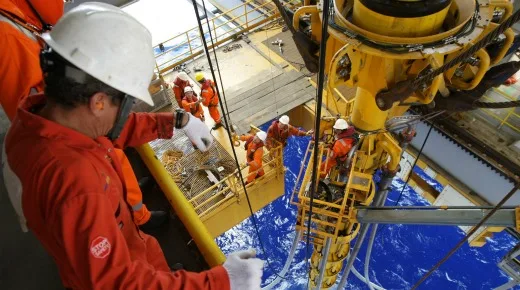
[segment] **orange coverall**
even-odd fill
[[[23,186],[22,202],[28,225],[56,262],[65,287],[76,289],[231,289],[227,271],[221,265],[203,273],[190,273],[182,270],[171,273],[158,242],[152,237],[141,232],[134,223],[129,205],[125,198],[127,191],[121,165],[113,149],[142,144],[158,138],[171,138],[173,134],[173,113],[150,114],[144,113],[132,113],[119,137],[114,143],[105,137],[92,138],[31,113],[30,109],[43,104],[46,97],[42,95],[33,95],[24,100],[6,137],[7,161]]]
[[[263,155],[263,146],[264,146],[263,142],[257,143],[253,143],[254,135],[242,135],[239,140],[247,142],[245,143],[246,150],[246,159],[249,166],[248,176],[247,179],[247,183],[251,183],[253,181],[258,177],[264,176],[264,171],[262,167],[263,159],[262,161]]]
[[[275,140],[282,144],[285,148],[287,140],[290,136],[306,136],[306,132],[299,129],[289,124],[284,131],[279,128],[279,120],[275,120],[267,130],[267,135],[266,146],[268,150],[275,146],[273,140]]]
[[[204,112],[200,103],[198,104],[196,103],[198,99],[194,94],[192,97],[184,97],[182,100],[182,108],[187,112],[189,112],[194,116],[204,121]]]
[[[211,117],[215,122],[217,124],[221,123],[221,118],[220,114],[218,110],[219,98],[215,88],[215,83],[211,80],[207,79],[201,86],[201,90],[202,104],[207,107],[208,107],[209,113]]]
[[[350,150],[354,144],[354,138],[345,137],[335,141],[330,152],[328,157],[327,157],[326,161],[322,162],[321,167],[321,178],[325,178],[332,168],[338,164],[338,162],[342,162],[346,161],[347,156]]]
[[[179,77],[176,77],[173,83],[173,89],[176,100],[179,106],[179,108],[183,108],[182,101],[184,98],[184,90],[186,86],[192,86],[189,82],[181,80]]]
[[[43,78],[39,62],[40,44],[32,34],[24,33],[22,28],[16,28],[11,24],[5,21],[0,21],[0,38],[2,42],[0,49],[0,103],[9,119],[13,120],[19,102],[32,93],[43,91]],[[117,149],[116,153],[122,165],[128,191],[128,200],[134,210],[135,221],[140,225],[146,223],[149,219],[151,214],[142,202],[142,194],[133,170],[128,159],[122,150]],[[0,0],[0,10],[4,11],[41,29],[42,24],[27,3],[27,0],[10,1],[6,0]],[[58,19],[63,13],[63,1],[46,1],[42,2],[39,13]],[[33,5],[37,4],[35,0],[32,1]],[[41,7],[46,8],[44,12]]]

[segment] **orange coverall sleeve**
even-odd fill
[[[306,134],[306,132],[298,129],[299,128],[293,127],[295,126],[290,126],[290,135],[297,136],[305,136]]]
[[[226,271],[221,265],[208,271],[197,273],[182,271],[171,272],[158,270],[144,261],[131,259],[130,253],[120,228],[119,228],[109,199],[106,195],[95,193],[84,193],[65,200],[51,219],[53,226],[53,234],[62,248],[66,253],[67,261],[59,261],[69,265],[77,276],[77,280],[80,285],[69,285],[75,289],[220,289],[229,289],[229,279]],[[102,256],[95,256],[93,252],[93,241],[97,241],[105,239],[105,251]],[[134,224],[122,225],[130,228]]]
[[[239,138],[240,140],[245,142],[246,141],[251,137],[253,136],[249,134],[246,134],[244,135],[239,136]]]
[[[28,96],[32,87],[43,90],[42,75],[39,62],[40,45],[35,41],[30,39],[21,32],[13,28],[10,24],[0,21],[0,41],[1,45],[0,62],[0,103],[3,109],[10,120],[14,119],[19,102],[24,98]]]
[[[168,139],[173,136],[174,122],[174,117],[172,113],[131,113],[118,139],[114,140],[114,146],[117,148],[123,149],[129,146],[131,147],[138,146],[156,139]]]

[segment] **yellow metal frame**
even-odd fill
[[[164,193],[173,208],[188,231],[190,235],[210,267],[221,265],[226,259],[224,255],[191,205],[186,199],[183,194],[157,157],[148,143],[135,148],[148,168]]]
[[[229,202],[240,202],[241,195],[243,195],[244,191],[238,173],[238,169],[235,172],[222,179],[217,183],[191,198],[188,202],[192,205],[200,218],[203,218],[215,211],[223,204]],[[278,178],[283,178],[284,171],[283,168],[283,148],[280,144],[280,146],[273,148],[269,151],[264,152],[264,159],[272,159],[267,162],[265,162],[261,168],[266,173],[261,177],[257,178],[253,183],[247,185],[247,190],[253,190],[258,186],[271,180]],[[216,190],[223,185],[227,186],[215,193],[210,198],[206,198],[208,194]],[[242,176],[247,177],[248,175],[247,168],[241,168]],[[217,200],[219,201],[207,208],[208,209],[200,210],[206,205]],[[222,194],[229,190],[232,193],[222,198]],[[254,174],[261,169],[251,173]]]

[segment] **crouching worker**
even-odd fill
[[[255,179],[264,175],[263,164],[263,149],[267,136],[266,132],[260,131],[253,136],[249,134],[240,136],[240,141],[245,141],[244,148],[246,151],[246,159],[247,161],[246,166],[249,166],[248,175],[247,179],[246,184],[252,183]]]
[[[207,150],[213,141],[208,129],[200,120],[184,112],[152,114],[130,112],[134,98],[153,105],[148,87],[154,68],[154,56],[151,43],[151,35],[143,25],[120,9],[110,5],[92,2],[82,4],[65,14],[51,32],[42,36],[49,48],[42,52],[41,60],[46,86],[44,95],[29,96],[21,103],[5,141],[9,178],[16,179],[21,183],[23,212],[30,228],[56,262],[65,288],[74,289],[259,289],[263,262],[255,257],[255,252],[249,251],[232,254],[223,265],[201,273],[192,273],[184,271],[171,272],[159,244],[154,238],[143,233],[134,223],[130,207],[125,198],[127,194],[120,162],[113,149],[140,145],[157,138],[171,138],[175,128],[184,130],[189,139],[202,150]]]

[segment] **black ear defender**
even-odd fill
[[[63,76],[65,67],[68,62],[56,53],[51,48],[47,46],[40,51],[40,66],[44,74],[46,73],[53,72],[60,72]]]

